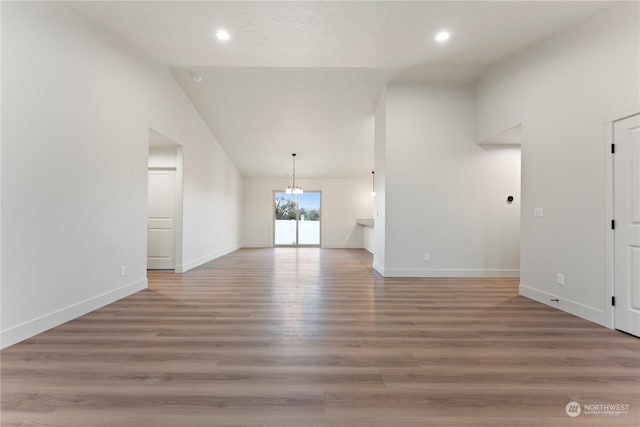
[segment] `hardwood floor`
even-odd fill
[[[243,249],[180,276],[167,272],[149,272],[149,289],[1,351],[2,426],[553,426],[639,426],[640,417],[640,340],[599,326],[518,296],[516,279],[384,279],[372,271],[370,254],[361,250],[295,249]],[[630,405],[627,413],[616,415],[582,414],[575,418],[567,416],[564,406],[569,402]]]

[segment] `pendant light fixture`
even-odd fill
[[[296,154],[292,153],[293,166],[292,185],[293,186],[288,186],[286,190],[285,191],[286,194],[300,194],[304,192],[300,186],[296,186],[295,179],[295,162]]]
[[[375,196],[376,195],[375,190],[375,179],[374,177],[375,171],[372,171],[372,187],[371,196]]]

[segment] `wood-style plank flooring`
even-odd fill
[[[639,426],[640,414],[640,339],[607,329],[516,295],[517,279],[384,279],[371,270],[371,256],[363,250],[281,249],[243,249],[187,273],[149,272],[149,289],[1,351],[2,426],[470,426]],[[564,412],[569,401],[629,405],[629,412],[619,415],[582,414],[573,419]]]

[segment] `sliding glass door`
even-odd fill
[[[320,246],[321,192],[305,192],[301,194],[288,194],[276,191],[274,194],[274,246]]]

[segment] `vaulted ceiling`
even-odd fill
[[[278,177],[290,172],[292,151],[298,153],[297,172],[302,177],[368,177],[373,165],[373,115],[377,99],[385,84],[392,81],[472,82],[489,66],[611,6],[613,2],[571,1],[434,1],[227,1],[95,2],[68,2],[68,5],[171,69],[177,79],[225,150],[245,177]],[[435,43],[434,36],[440,30],[449,30],[452,39],[442,44]],[[222,27],[230,33],[231,39],[221,43],[213,34]]]

